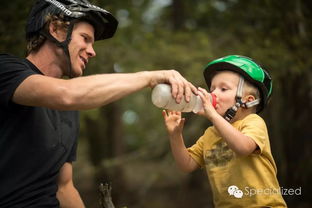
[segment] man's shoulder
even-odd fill
[[[11,54],[4,53],[0,53],[0,61],[7,60],[20,60],[21,62],[22,58],[20,58]]]
[[[21,65],[26,65],[25,58],[21,58],[10,54],[1,53],[0,56],[0,67],[2,67],[14,65],[18,64]]]
[[[35,65],[34,65],[29,61],[25,58],[21,58],[10,54],[6,54],[2,53],[1,55],[0,53],[0,74],[3,74],[8,72],[13,73],[27,72],[36,73],[42,73],[36,67]]]

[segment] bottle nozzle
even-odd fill
[[[211,102],[213,107],[216,108],[217,102],[217,98],[215,94],[214,93],[210,93],[211,97]]]

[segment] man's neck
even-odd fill
[[[32,52],[25,58],[27,59],[35,65],[44,75],[57,78],[61,78],[63,76],[63,72],[61,66],[61,65],[65,65],[67,64],[62,64],[62,60],[57,56],[57,53],[63,53],[62,49],[57,47],[57,46],[49,44],[50,43],[46,43],[36,52]]]

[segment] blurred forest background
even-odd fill
[[[278,177],[282,188],[301,188],[301,196],[283,196],[290,207],[301,208],[312,207],[312,132],[311,128],[312,94],[312,1],[304,0],[151,0],[92,0],[97,4],[112,12],[119,20],[119,28],[114,38],[96,43],[97,57],[92,60],[87,69],[87,74],[120,72],[125,73],[144,70],[167,69],[176,69],[196,86],[206,87],[202,74],[203,66],[213,59],[230,54],[239,54],[252,57],[272,74],[274,82],[273,97],[267,109],[261,114],[267,122],[270,135],[272,152],[278,167]],[[161,110],[152,105],[150,97],[151,89],[146,89],[121,100],[98,109],[81,112],[81,130],[78,157],[78,161],[74,165],[75,182],[87,206],[91,208],[99,208],[97,188],[100,182],[110,182],[113,188],[113,200],[117,208],[125,206],[129,208],[207,208],[212,207],[212,196],[205,170],[199,170],[190,174],[181,173],[174,164],[162,119]],[[2,1],[0,11],[0,51],[23,57],[25,52],[24,30],[26,17],[34,0],[12,0]],[[187,112],[184,134],[186,145],[192,145],[210,124],[208,120]]]

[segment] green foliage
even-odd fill
[[[26,22],[26,18],[30,9],[31,5],[33,4],[34,0],[27,1],[19,0],[12,1],[6,1],[2,2],[1,6],[0,19],[0,52],[2,53],[6,52],[7,53],[11,53],[22,57],[25,53],[25,41],[24,39],[25,35],[24,30]]]

